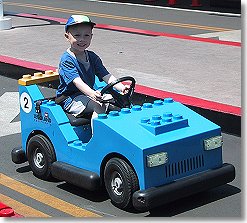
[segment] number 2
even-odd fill
[[[25,103],[24,108],[28,108],[26,109],[30,108],[26,105],[28,105],[28,98],[26,97],[24,97],[24,101]]]
[[[31,112],[32,108],[32,101],[30,95],[25,92],[24,91],[21,95],[20,100],[21,107],[24,112],[27,113]]]

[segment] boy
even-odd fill
[[[65,26],[65,37],[70,44],[70,46],[62,56],[59,65],[60,84],[58,87],[56,95],[57,96],[57,100],[64,110],[76,116],[79,116],[84,114],[93,112],[92,118],[98,117],[98,114],[106,112],[106,105],[100,102],[102,96],[100,92],[93,89],[93,87],[95,80],[95,75],[97,75],[99,79],[103,79],[107,84],[117,79],[111,74],[110,74],[104,66],[99,56],[92,51],[86,50],[90,45],[92,37],[92,31],[95,25],[87,16],[81,15],[72,15],[68,20]],[[120,83],[114,86],[119,91],[124,93],[129,90],[129,86]]]

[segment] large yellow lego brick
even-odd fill
[[[36,73],[33,74],[35,75],[26,74],[25,76],[24,74],[22,78],[18,80],[18,84],[21,85],[26,86],[34,84],[39,84],[41,83],[53,81],[58,79],[59,77],[59,75],[57,71],[47,70],[49,71],[45,71],[45,73],[40,72]]]

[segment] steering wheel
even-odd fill
[[[109,103],[116,106],[120,108],[128,107],[129,109],[131,106],[131,97],[134,91],[135,86],[135,82],[136,82],[134,78],[129,76],[125,76],[127,77],[121,77],[107,85],[101,90],[101,94],[103,95],[107,93],[111,94],[113,98],[113,99],[103,100],[103,103]],[[126,94],[122,94],[116,91],[113,87],[117,84],[124,81],[129,81],[131,82],[130,87],[127,93]]]

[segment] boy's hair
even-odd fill
[[[96,24],[92,22],[88,16],[82,15],[72,15],[68,20],[65,26],[65,31],[68,32],[69,27],[74,25],[81,24],[85,24],[89,25],[93,28]]]

